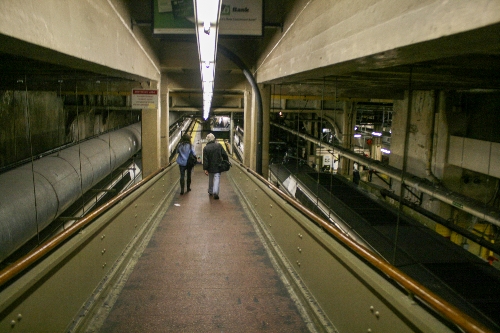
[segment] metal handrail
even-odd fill
[[[500,226],[500,210],[490,206],[486,206],[481,202],[465,196],[459,193],[451,191],[442,186],[438,186],[428,183],[425,179],[406,173],[406,176],[402,176],[401,170],[388,165],[384,165],[377,161],[356,153],[346,148],[333,144],[326,143],[316,138],[281,125],[277,123],[271,122],[270,124],[287,131],[297,136],[321,146],[328,148],[353,161],[366,166],[370,169],[376,170],[385,174],[391,178],[413,187],[417,188],[422,192],[445,203],[488,222],[495,225]]]
[[[152,179],[157,175],[167,168],[170,164],[159,169],[125,191],[110,200],[86,216],[80,219],[65,230],[45,242],[39,247],[32,252],[22,257],[12,264],[0,272],[0,287],[2,286],[35,263],[46,255],[96,218],[111,208],[116,204]]]
[[[425,302],[444,318],[462,329],[466,332],[475,333],[494,333],[481,323],[464,313],[454,306],[441,298],[428,289],[417,282],[407,275],[388,263],[382,258],[345,235],[334,226],[305,207],[289,196],[264,178],[256,172],[248,167],[240,163],[241,167],[261,181],[289,204],[293,206],[300,211],[310,219],[319,224],[322,228],[371,264],[377,269],[395,281],[403,287],[410,293],[416,296]]]

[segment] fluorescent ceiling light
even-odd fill
[[[201,65],[202,81],[214,81],[215,75],[215,67],[213,63],[208,65],[207,67],[205,63]]]
[[[203,95],[203,111],[204,119],[208,118],[210,111],[211,103],[213,95],[213,90],[215,75],[215,70],[217,46],[219,18],[221,4],[221,0],[193,0],[195,11],[196,32],[201,76]]]
[[[213,93],[213,81],[203,81],[202,84],[203,92],[206,93]]]
[[[220,0],[194,0],[194,7],[196,12],[197,18],[197,22],[202,22],[200,23],[208,22],[213,25],[218,25],[220,6]]]
[[[198,34],[199,52],[200,60],[203,62],[207,62],[214,63],[216,55],[215,56],[216,48],[216,38],[215,34],[208,35],[204,33]]]

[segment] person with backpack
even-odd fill
[[[191,136],[186,132],[182,137],[177,147],[177,151],[178,155],[176,161],[179,166],[180,174],[180,187],[181,189],[180,194],[183,195],[184,193],[185,181],[185,177],[187,181],[187,187],[186,192],[191,191],[191,174],[194,166],[196,162],[196,154],[193,147],[191,143]],[[187,177],[184,176],[187,172]]]

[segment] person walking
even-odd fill
[[[178,155],[176,161],[179,166],[180,174],[180,185],[181,189],[180,194],[183,195],[184,193],[185,177],[187,181],[187,187],[186,192],[191,191],[191,176],[192,170],[194,166],[188,163],[190,154],[191,153],[196,156],[195,152],[191,143],[191,137],[187,132],[182,136],[178,145],[177,150]],[[187,177],[184,176],[187,172]]]
[[[209,176],[209,181],[208,192],[210,196],[214,195],[214,199],[218,200],[220,191],[220,176],[221,172],[219,168],[219,165],[223,159],[228,161],[228,156],[226,152],[220,144],[215,141],[215,136],[211,133],[209,133],[206,138],[207,143],[203,150],[203,168],[206,175]]]
[[[358,166],[355,162],[353,169],[353,181],[355,185],[359,185],[360,179],[360,174],[358,168]]]

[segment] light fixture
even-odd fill
[[[380,136],[378,137],[382,136],[382,133],[380,132],[372,132],[372,135],[375,136]]]
[[[362,135],[360,134],[354,134],[354,137],[357,138],[361,138]]]
[[[381,148],[381,152],[386,154],[390,154],[392,152],[390,150],[383,148]]]
[[[195,16],[196,32],[201,76],[203,95],[203,116],[206,121],[210,113],[211,103],[213,95],[217,46],[218,35],[219,19],[221,4],[221,0],[193,0],[193,4],[195,9]]]
[[[213,81],[203,81],[202,84],[203,92],[206,93],[213,93]]]

